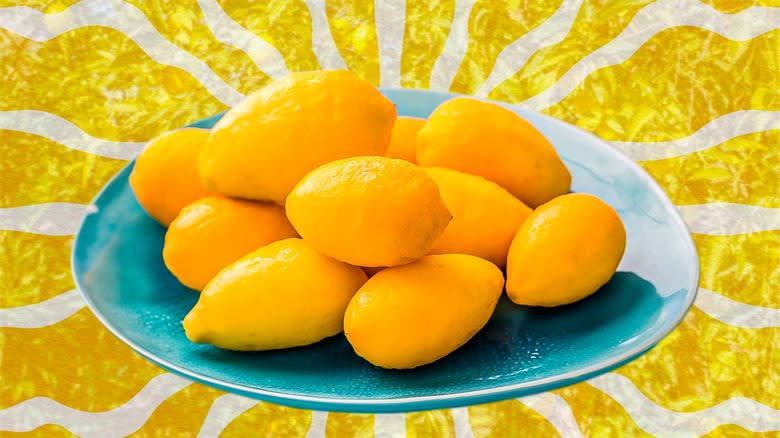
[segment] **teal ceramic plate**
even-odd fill
[[[237,353],[188,342],[180,322],[196,301],[198,294],[180,285],[165,268],[161,256],[165,230],[144,213],[135,200],[127,180],[133,164],[121,171],[94,201],[94,211],[86,216],[76,239],[72,267],[78,285],[92,311],[119,338],[154,363],[182,376],[234,393],[291,406],[321,410],[363,412],[392,412],[452,407],[499,400],[545,391],[581,381],[620,366],[649,350],[678,325],[694,301],[698,277],[698,259],[685,224],[668,198],[645,172],[606,143],[559,120],[510,107],[534,124],[554,145],[573,174],[573,191],[596,194],[617,209],[628,230],[627,250],[614,278],[593,296],[575,304],[555,309],[521,308],[503,298],[487,326],[462,348],[436,363],[409,371],[389,371],[376,368],[354,354],[342,334],[308,347],[269,352]],[[454,95],[414,90],[383,90],[396,104],[400,115],[426,117],[439,104]],[[200,127],[212,127],[219,115],[194,124]]]

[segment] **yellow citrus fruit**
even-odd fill
[[[396,121],[392,131],[392,135],[390,143],[385,154],[386,157],[403,159],[416,164],[416,139],[419,131],[425,123],[425,119],[403,116],[399,116]]]
[[[215,191],[235,197],[282,202],[293,187],[304,175],[318,166],[337,159],[363,155],[383,155],[389,143],[396,114],[394,105],[371,84],[348,71],[317,71],[294,73],[259,90],[227,112],[212,130],[212,134],[202,151],[199,162],[200,175],[206,187]]]
[[[210,196],[202,199],[184,208],[170,225],[165,236],[163,255],[166,266],[181,283],[190,288],[200,290],[221,270],[243,256],[271,242],[297,236],[297,234],[287,219],[283,208],[277,204],[255,202],[228,198],[221,196]]]
[[[368,280],[353,297],[344,316],[344,333],[357,354],[375,365],[385,368],[401,369],[412,368],[433,362],[447,355],[465,343],[487,323],[501,294],[504,282],[501,271],[493,264],[475,256],[460,254],[429,255],[407,265],[384,269]]]
[[[199,180],[197,164],[198,156],[209,135],[209,130],[194,128],[184,128],[163,134],[150,141],[136,159],[129,181],[137,200],[146,212],[162,225],[167,226],[185,206],[209,194]]]
[[[552,146],[541,133],[528,122],[513,112],[498,105],[467,98],[455,98],[444,103],[435,109],[417,136],[417,162],[423,166],[445,167],[480,176],[499,184],[527,205],[533,208],[557,196],[570,191],[571,175]]]
[[[322,254],[300,239],[292,238],[271,243],[245,256],[222,271],[204,288],[196,305],[182,322],[187,336],[193,342],[211,344],[221,348],[244,351],[280,349],[308,345],[341,332],[344,312],[351,298],[367,278],[361,269],[335,260]]]
[[[404,160],[375,156],[366,156],[339,160],[317,168],[302,179],[289,195],[286,204],[287,216],[299,234],[316,248],[334,258],[354,265],[370,267],[399,265],[410,262],[428,253],[436,240],[443,232],[451,218],[434,181],[418,167]]]
[[[489,260],[501,268],[505,266],[509,247],[518,229],[533,211],[501,186],[481,177],[445,168],[424,168],[425,172],[432,177],[438,186],[442,197],[453,218],[443,233],[432,247],[431,254],[461,253],[474,255]]]
[[[620,217],[611,207],[596,197],[588,194],[573,193],[560,196],[536,209],[519,229],[509,250],[507,265],[507,295],[517,304],[551,307],[575,302],[594,293],[612,277],[624,253],[626,242],[626,232]]]

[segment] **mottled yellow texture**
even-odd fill
[[[24,6],[36,9],[48,13],[58,13],[81,0],[0,0],[0,7]]]
[[[75,409],[96,412],[113,409],[127,402],[154,377],[164,372],[136,354],[104,328],[88,309],[84,308],[68,318],[54,325],[38,329],[0,328],[5,338],[4,351],[24,353],[14,355],[13,360],[3,360],[0,371],[0,409],[8,407],[35,396],[48,397]]]
[[[780,264],[777,259],[780,252],[780,231],[764,231],[754,233],[729,236],[693,235],[698,251],[701,267],[700,286],[722,294],[730,299],[749,304],[776,308],[780,308],[780,296],[777,292],[777,287],[780,283]]]
[[[449,33],[455,6],[455,0],[432,1],[428,0],[406,0],[406,20],[401,63],[401,86],[408,88],[428,88],[433,65],[443,49]]]
[[[540,24],[557,10],[563,0],[546,1],[542,0],[476,0],[469,18],[468,34],[469,36],[468,47],[462,63],[452,82],[451,90],[456,92],[470,94],[474,93],[486,78],[492,69],[498,55],[505,47]]]
[[[680,326],[651,351],[626,366],[619,368],[616,372],[627,377],[652,401],[670,410],[689,412],[709,408],[732,397],[747,397],[776,409],[780,408],[780,400],[776,396],[780,391],[780,383],[777,378],[780,368],[780,363],[768,352],[780,350],[780,328],[747,329],[734,327],[715,320],[694,306]]]
[[[780,6],[780,1],[776,0],[700,0],[704,3],[724,13],[735,13],[753,6],[761,6],[776,7]]]
[[[325,434],[327,438],[351,437],[358,438],[369,438],[374,436],[374,415],[338,413],[329,413]]]
[[[68,438],[78,438],[78,435],[73,434],[63,427],[51,424],[45,424],[31,431],[25,432],[11,432],[3,431],[3,437],[14,438],[30,438],[34,437],[47,438],[54,438],[52,437],[61,438],[61,437]]]
[[[748,109],[780,110],[780,102],[780,29],[771,31],[748,41],[740,42],[729,40],[715,33],[692,27],[676,27],[659,33],[646,43],[625,63],[595,71],[561,102],[545,110],[547,114],[565,120],[608,140],[639,141],[664,141],[686,137],[717,117],[734,111]]]
[[[75,287],[70,272],[70,255],[72,248],[73,236],[50,236],[14,231],[0,230],[0,300],[0,308],[26,305],[46,300]]]
[[[312,26],[309,12],[303,0],[278,0],[264,1],[242,0],[217,0],[231,18],[247,29],[273,46],[283,55],[288,68],[292,71],[298,71],[318,69],[319,65],[312,48]]]
[[[529,408],[518,400],[512,399],[505,401],[468,407],[470,425],[475,438],[492,438],[513,437],[544,438],[561,436],[550,422],[535,411]]]
[[[618,402],[594,387],[586,383],[581,383],[554,391],[555,394],[561,396],[569,405],[580,429],[584,437],[609,437],[620,438],[624,437],[641,438],[648,438],[653,436],[641,429]]]
[[[154,438],[181,437],[189,435],[200,429],[213,402],[225,393],[201,384],[194,383],[168,397],[153,413],[140,429],[127,437],[134,438]]]
[[[452,416],[450,410],[434,410],[430,411],[415,412],[406,414],[406,428],[407,438],[425,438],[437,436],[443,437],[454,436],[455,430]]]
[[[160,33],[173,43],[185,49],[203,61],[228,84],[245,94],[251,92],[272,80],[259,69],[248,55],[235,47],[219,42],[208,28],[203,14],[196,0],[126,0],[130,3],[141,9]]]
[[[711,148],[698,152],[673,158],[642,162],[642,166],[658,181],[674,203],[680,205],[713,202],[729,202],[742,203],[772,208],[780,208],[780,147],[780,129],[739,136]]]
[[[0,208],[50,202],[88,203],[108,180],[127,163],[123,161],[107,158],[71,149],[40,136],[14,131],[0,130],[0,172],[3,177],[3,185],[7,184],[15,190],[0,190]]]
[[[701,438],[772,438],[777,438],[780,436],[780,432],[776,431],[766,432],[753,432],[736,425],[730,424],[725,424],[714,429],[710,432],[702,436]]]
[[[326,0],[326,11],[332,36],[348,68],[360,76],[376,85],[379,84],[378,46],[374,16],[374,6],[373,2],[361,0]]]
[[[228,425],[219,436],[223,438],[242,437],[252,436],[274,438],[303,437],[308,429],[311,421],[311,412],[309,411],[291,408],[264,402],[260,402],[239,416]]]
[[[0,111],[22,109],[47,111],[66,118],[92,136],[110,140],[131,141],[145,141],[157,134],[214,114],[226,108],[193,77],[180,69],[159,64],[152,60],[131,40],[116,30],[103,27],[88,27],[67,32],[47,42],[40,43],[25,39],[8,31],[0,29],[0,94]]]
[[[490,93],[490,97],[495,99],[516,102],[521,101],[541,92],[553,84],[577,62],[594,50],[604,45],[621,33],[639,11],[655,0],[585,0],[580,8],[570,31],[561,42],[541,49],[530,57],[525,65],[511,77],[499,85]]]

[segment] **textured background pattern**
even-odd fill
[[[91,436],[405,436],[497,437],[502,436],[780,436],[780,89],[780,2],[773,0],[263,0],[0,0],[0,435]],[[298,410],[237,397],[176,377],[146,362],[107,332],[84,305],[70,277],[69,257],[75,229],[90,199],[152,136],[227,109],[247,93],[288,72],[319,68],[349,68],[377,85],[440,89],[491,97],[542,111],[597,134],[640,162],[664,187],[690,224],[702,262],[701,293],[685,322],[655,349],[629,365],[585,383],[530,397],[468,408],[394,415],[359,415]]]

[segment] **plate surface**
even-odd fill
[[[237,353],[188,342],[181,326],[182,319],[197,300],[197,293],[183,287],[165,268],[161,254],[165,230],[141,210],[127,182],[133,163],[121,171],[96,198],[94,211],[86,216],[77,236],[72,260],[75,280],[93,312],[119,338],[158,366],[205,384],[250,397],[309,409],[360,412],[395,412],[461,406],[528,395],[581,381],[625,364],[653,347],[681,321],[695,299],[699,262],[690,235],[676,209],[652,179],[633,162],[596,137],[550,117],[507,106],[534,124],[555,146],[573,175],[573,191],[596,194],[616,209],[626,225],[628,240],[626,252],[614,278],[594,295],[576,304],[554,309],[520,308],[503,297],[488,325],[460,350],[433,364],[410,371],[389,371],[376,368],[356,356],[342,334],[308,347],[273,352]],[[437,105],[455,95],[417,90],[382,90],[397,106],[399,115],[427,117]],[[193,124],[200,127],[212,127],[219,115]]]

